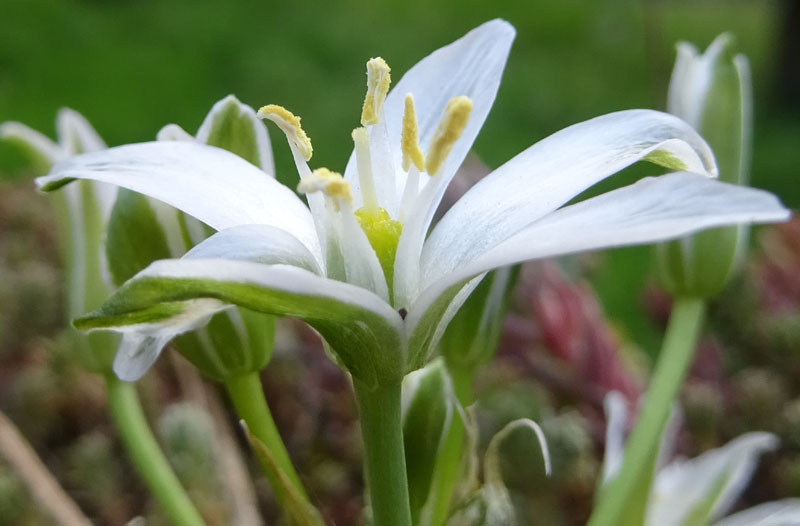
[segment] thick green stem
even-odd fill
[[[465,429],[461,414],[454,410],[446,438],[434,470],[434,477],[432,483],[430,521],[430,526],[440,526],[444,524],[448,516],[453,493],[460,472]],[[474,374],[471,369],[452,367],[448,366],[448,371],[452,379],[456,397],[463,408],[469,406],[472,402],[472,383]]]
[[[600,491],[597,505],[587,526],[602,526],[643,525],[646,507],[645,502],[634,502],[638,500],[645,500],[650,487],[654,468],[653,461],[674,401],[684,380],[694,355],[694,350],[702,322],[705,306],[703,300],[691,298],[676,298],[662,348],[639,416],[627,443],[622,466],[617,476]],[[640,499],[632,497],[635,493],[639,493]]]
[[[136,390],[135,384],[124,382],[110,374],[106,377],[110,412],[118,432],[130,458],[140,475],[165,512],[171,524],[193,526],[204,524],[202,517],[192,503],[169,464],[153,435],[144,416]]]
[[[275,463],[304,499],[308,499],[306,492],[292,463],[284,444],[276,427],[266,400],[258,372],[254,372],[244,375],[229,379],[225,381],[226,388],[239,416],[246,424],[250,433],[263,443],[269,451]],[[279,503],[283,503],[284,495],[281,481],[277,478],[272,466],[264,465],[263,467]]]
[[[365,453],[365,474],[372,511],[374,526],[408,526],[412,524],[411,518],[401,415],[401,382],[380,386],[375,389],[368,388],[354,379],[355,394],[359,413]]]

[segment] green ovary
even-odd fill
[[[356,211],[355,215],[367,237],[377,256],[384,273],[389,291],[390,301],[393,301],[393,271],[396,252],[403,225],[399,222],[392,219],[386,210],[382,208],[369,208],[365,207]]]

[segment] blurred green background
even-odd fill
[[[474,150],[491,167],[495,167],[539,139],[570,124],[616,110],[640,107],[663,109],[676,41],[685,39],[704,49],[719,32],[730,31],[737,37],[740,50],[752,60],[756,100],[756,126],[752,184],[776,192],[789,207],[800,207],[800,186],[796,181],[796,150],[800,135],[800,119],[789,104],[793,97],[778,89],[787,65],[780,62],[782,22],[792,1],[740,0],[611,0],[600,2],[557,0],[501,2],[469,1],[432,1],[241,2],[125,0],[104,1],[3,0],[0,21],[0,121],[17,120],[52,135],[56,110],[65,105],[84,113],[110,145],[151,140],[162,125],[174,121],[194,133],[212,103],[231,92],[255,108],[268,103],[279,103],[300,115],[316,149],[313,165],[342,169],[351,149],[350,130],[357,125],[364,88],[364,62],[372,56],[382,55],[393,68],[396,78],[420,58],[490,18],[503,17],[519,30],[497,101]],[[593,278],[610,317],[647,350],[657,348],[658,337],[641,314],[637,298],[648,269],[649,251],[641,248],[609,252]],[[297,177],[282,139],[275,141],[278,178],[292,186]],[[22,164],[8,146],[0,145],[0,173],[7,178],[28,175],[18,169]],[[603,190],[646,174],[652,167],[640,166],[603,184]]]

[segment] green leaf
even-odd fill
[[[146,197],[130,190],[120,188],[107,226],[106,251],[108,265],[114,285],[118,287],[154,261],[171,257],[164,231]]]
[[[534,421],[527,419],[518,419],[509,423],[492,438],[487,448],[483,463],[484,483],[482,487],[464,500],[447,522],[447,526],[512,526],[518,523],[511,498],[502,476],[500,465],[501,446],[512,434],[520,430],[528,430],[534,433],[542,452],[546,475],[550,474],[550,458],[545,437],[540,427]]]
[[[277,492],[280,487],[282,508],[291,524],[297,526],[325,526],[325,523],[319,511],[306,499],[300,493],[280,467],[267,446],[250,432],[244,421],[240,422],[246,433],[249,441],[264,468],[267,472],[273,487]]]

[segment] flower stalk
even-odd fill
[[[266,446],[278,467],[294,486],[302,497],[307,500],[307,494],[293,465],[275,424],[265,397],[260,379],[257,372],[231,378],[225,380],[225,385],[237,413],[247,426],[249,432]],[[271,466],[263,465],[264,470],[275,493],[277,501],[282,504],[285,498],[282,482],[276,475]]]
[[[704,315],[705,305],[704,300],[693,298],[676,298],[662,348],[640,413],[627,445],[623,463],[618,476],[600,490],[596,507],[587,526],[639,526],[644,524],[647,498],[655,466],[655,459],[661,438],[673,404],[694,357],[694,351]],[[644,497],[637,499],[633,495],[644,491]]]
[[[386,383],[372,389],[354,379],[354,387],[361,425],[361,430],[364,447],[365,475],[371,506],[374,526],[408,526],[412,524],[411,517],[401,415],[401,383]]]
[[[112,374],[106,374],[106,380],[110,413],[130,458],[137,470],[158,501],[171,523],[180,526],[195,526],[204,524],[202,517],[192,503],[172,469],[151,432],[141,408],[136,390],[135,384],[124,382]]]

